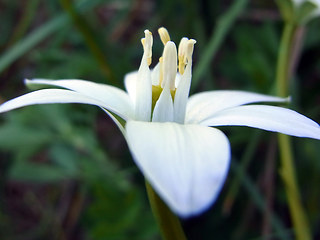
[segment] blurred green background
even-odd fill
[[[160,1],[150,0],[120,0],[116,1],[100,0],[30,0],[26,1],[10,0],[0,0],[0,103],[27,92],[22,79],[29,78],[48,78],[55,79],[76,78],[114,85],[123,88],[123,78],[126,73],[138,69],[142,53],[141,40],[144,28],[154,32],[153,65],[161,55],[162,44],[156,32],[158,27],[165,26],[176,43],[184,36],[197,40],[194,56],[192,92],[215,89],[238,89],[270,94],[274,94],[276,60],[283,23],[274,2],[266,0],[209,1],[173,0]],[[34,106],[0,115],[0,240],[66,239],[92,240],[109,239],[160,239],[158,229],[151,213],[144,187],[144,179],[135,166],[120,131],[104,112],[93,106],[71,104]],[[222,127],[232,142],[232,165],[227,181],[217,202],[201,216],[181,221],[189,239],[293,239],[293,231],[283,185],[278,175],[278,162],[277,139],[275,134],[253,129],[237,127]],[[293,100],[289,106],[320,123],[320,18],[316,18],[300,31],[303,41],[291,92]],[[314,238],[320,238],[320,142],[315,140],[293,138],[297,175],[303,203],[307,213]]]

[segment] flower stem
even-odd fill
[[[302,205],[297,183],[292,148],[289,136],[281,134],[278,135],[280,153],[281,167],[280,174],[284,183],[291,216],[296,235],[296,239],[301,240],[311,240],[311,234],[304,209]],[[284,29],[280,45],[277,67],[276,79],[278,95],[282,97],[287,96],[289,91],[289,80],[291,77],[290,67],[292,64],[292,49],[294,45],[294,38],[297,27],[295,24],[287,22]]]
[[[161,233],[164,240],[185,240],[187,239],[182,228],[179,220],[177,216],[172,213],[171,211],[161,199],[153,189],[150,184],[146,181],[146,187],[149,199],[153,213],[157,221],[160,228]]]
[[[287,23],[284,28],[280,45],[280,48],[278,54],[277,70],[276,75],[277,91],[279,96],[284,97],[288,96],[289,84],[289,74],[290,58],[291,56],[290,51],[292,47],[293,42],[293,38],[296,27],[294,24],[288,23]]]

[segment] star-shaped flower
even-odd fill
[[[114,120],[121,130],[127,142],[136,164],[153,188],[171,209],[175,213],[181,217],[187,217],[201,213],[209,207],[216,199],[224,183],[230,165],[230,150],[229,141],[222,131],[211,127],[224,126],[247,126],[286,134],[301,137],[320,139],[320,128],[317,123],[294,111],[280,107],[254,104],[261,102],[283,102],[287,99],[242,91],[209,91],[196,94],[188,98],[191,82],[192,56],[195,40],[182,38],[177,52],[176,45],[172,42],[166,29],[160,28],[159,33],[164,46],[163,54],[155,68],[150,71],[153,38],[151,32],[147,30],[142,41],[144,52],[139,70],[125,76],[126,91],[108,85],[79,80],[48,80],[42,79],[26,80],[26,84],[40,84],[53,86],[59,88],[38,90],[16,98],[5,103],[0,106],[0,113],[21,107],[34,104],[61,103],[82,103],[100,106]],[[115,115],[123,119],[126,123],[122,126]]]

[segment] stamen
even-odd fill
[[[187,63],[186,52],[187,45],[188,41],[188,38],[184,37],[185,38],[182,38],[179,44],[178,53],[179,67],[178,65],[179,71],[179,73],[182,75],[184,72],[185,67]]]
[[[195,43],[197,42],[195,41],[197,40],[191,39],[189,40],[188,40],[187,44],[186,53],[186,57],[188,62],[191,61],[192,61],[192,57]]]
[[[163,80],[161,84],[162,89],[163,88],[168,84],[169,88],[172,90],[176,89],[175,88],[175,80],[177,72],[177,51],[176,46],[174,42],[168,41],[165,46],[164,48],[163,57],[163,66],[162,71],[163,69]]]
[[[160,36],[160,38],[163,44],[166,45],[167,42],[170,41],[170,36],[166,28],[162,27],[158,29],[158,32]]]
[[[163,57],[160,57],[159,60],[159,86],[162,86],[163,78]]]
[[[152,34],[149,30],[145,30],[144,32],[145,34],[145,38],[142,38],[141,41],[142,44],[144,49],[144,56],[147,60],[148,65],[150,65],[152,61],[152,51],[153,39]]]

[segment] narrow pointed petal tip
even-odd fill
[[[308,118],[292,110],[284,108],[264,105],[249,105],[247,106],[240,106],[223,110],[212,117],[200,122],[201,125],[210,126],[245,126],[263,129],[264,130],[276,132],[298,137],[302,137],[318,139],[320,140],[320,128],[319,124]]]
[[[29,93],[26,94],[8,101],[0,105],[0,113],[9,111],[14,109],[19,108],[26,106],[38,104],[43,104],[64,103],[78,103],[94,105],[101,107],[105,107],[103,103],[98,101],[94,99],[89,98],[78,93],[69,90],[57,89],[43,89],[45,90],[40,90]]]
[[[200,93],[193,95],[189,98],[187,103],[186,118],[186,123],[198,123],[214,117],[218,113],[223,110],[234,107],[249,104],[263,102],[286,102],[290,101],[290,98],[283,98],[250,92],[233,90],[218,90],[216,91],[209,91]]]
[[[197,215],[208,209],[213,204],[220,192],[228,172],[230,160],[230,148],[228,139],[220,130],[196,125],[182,125],[175,123],[161,123],[128,121],[126,125],[126,137],[129,148],[137,165],[154,189],[175,214],[184,218]]]

